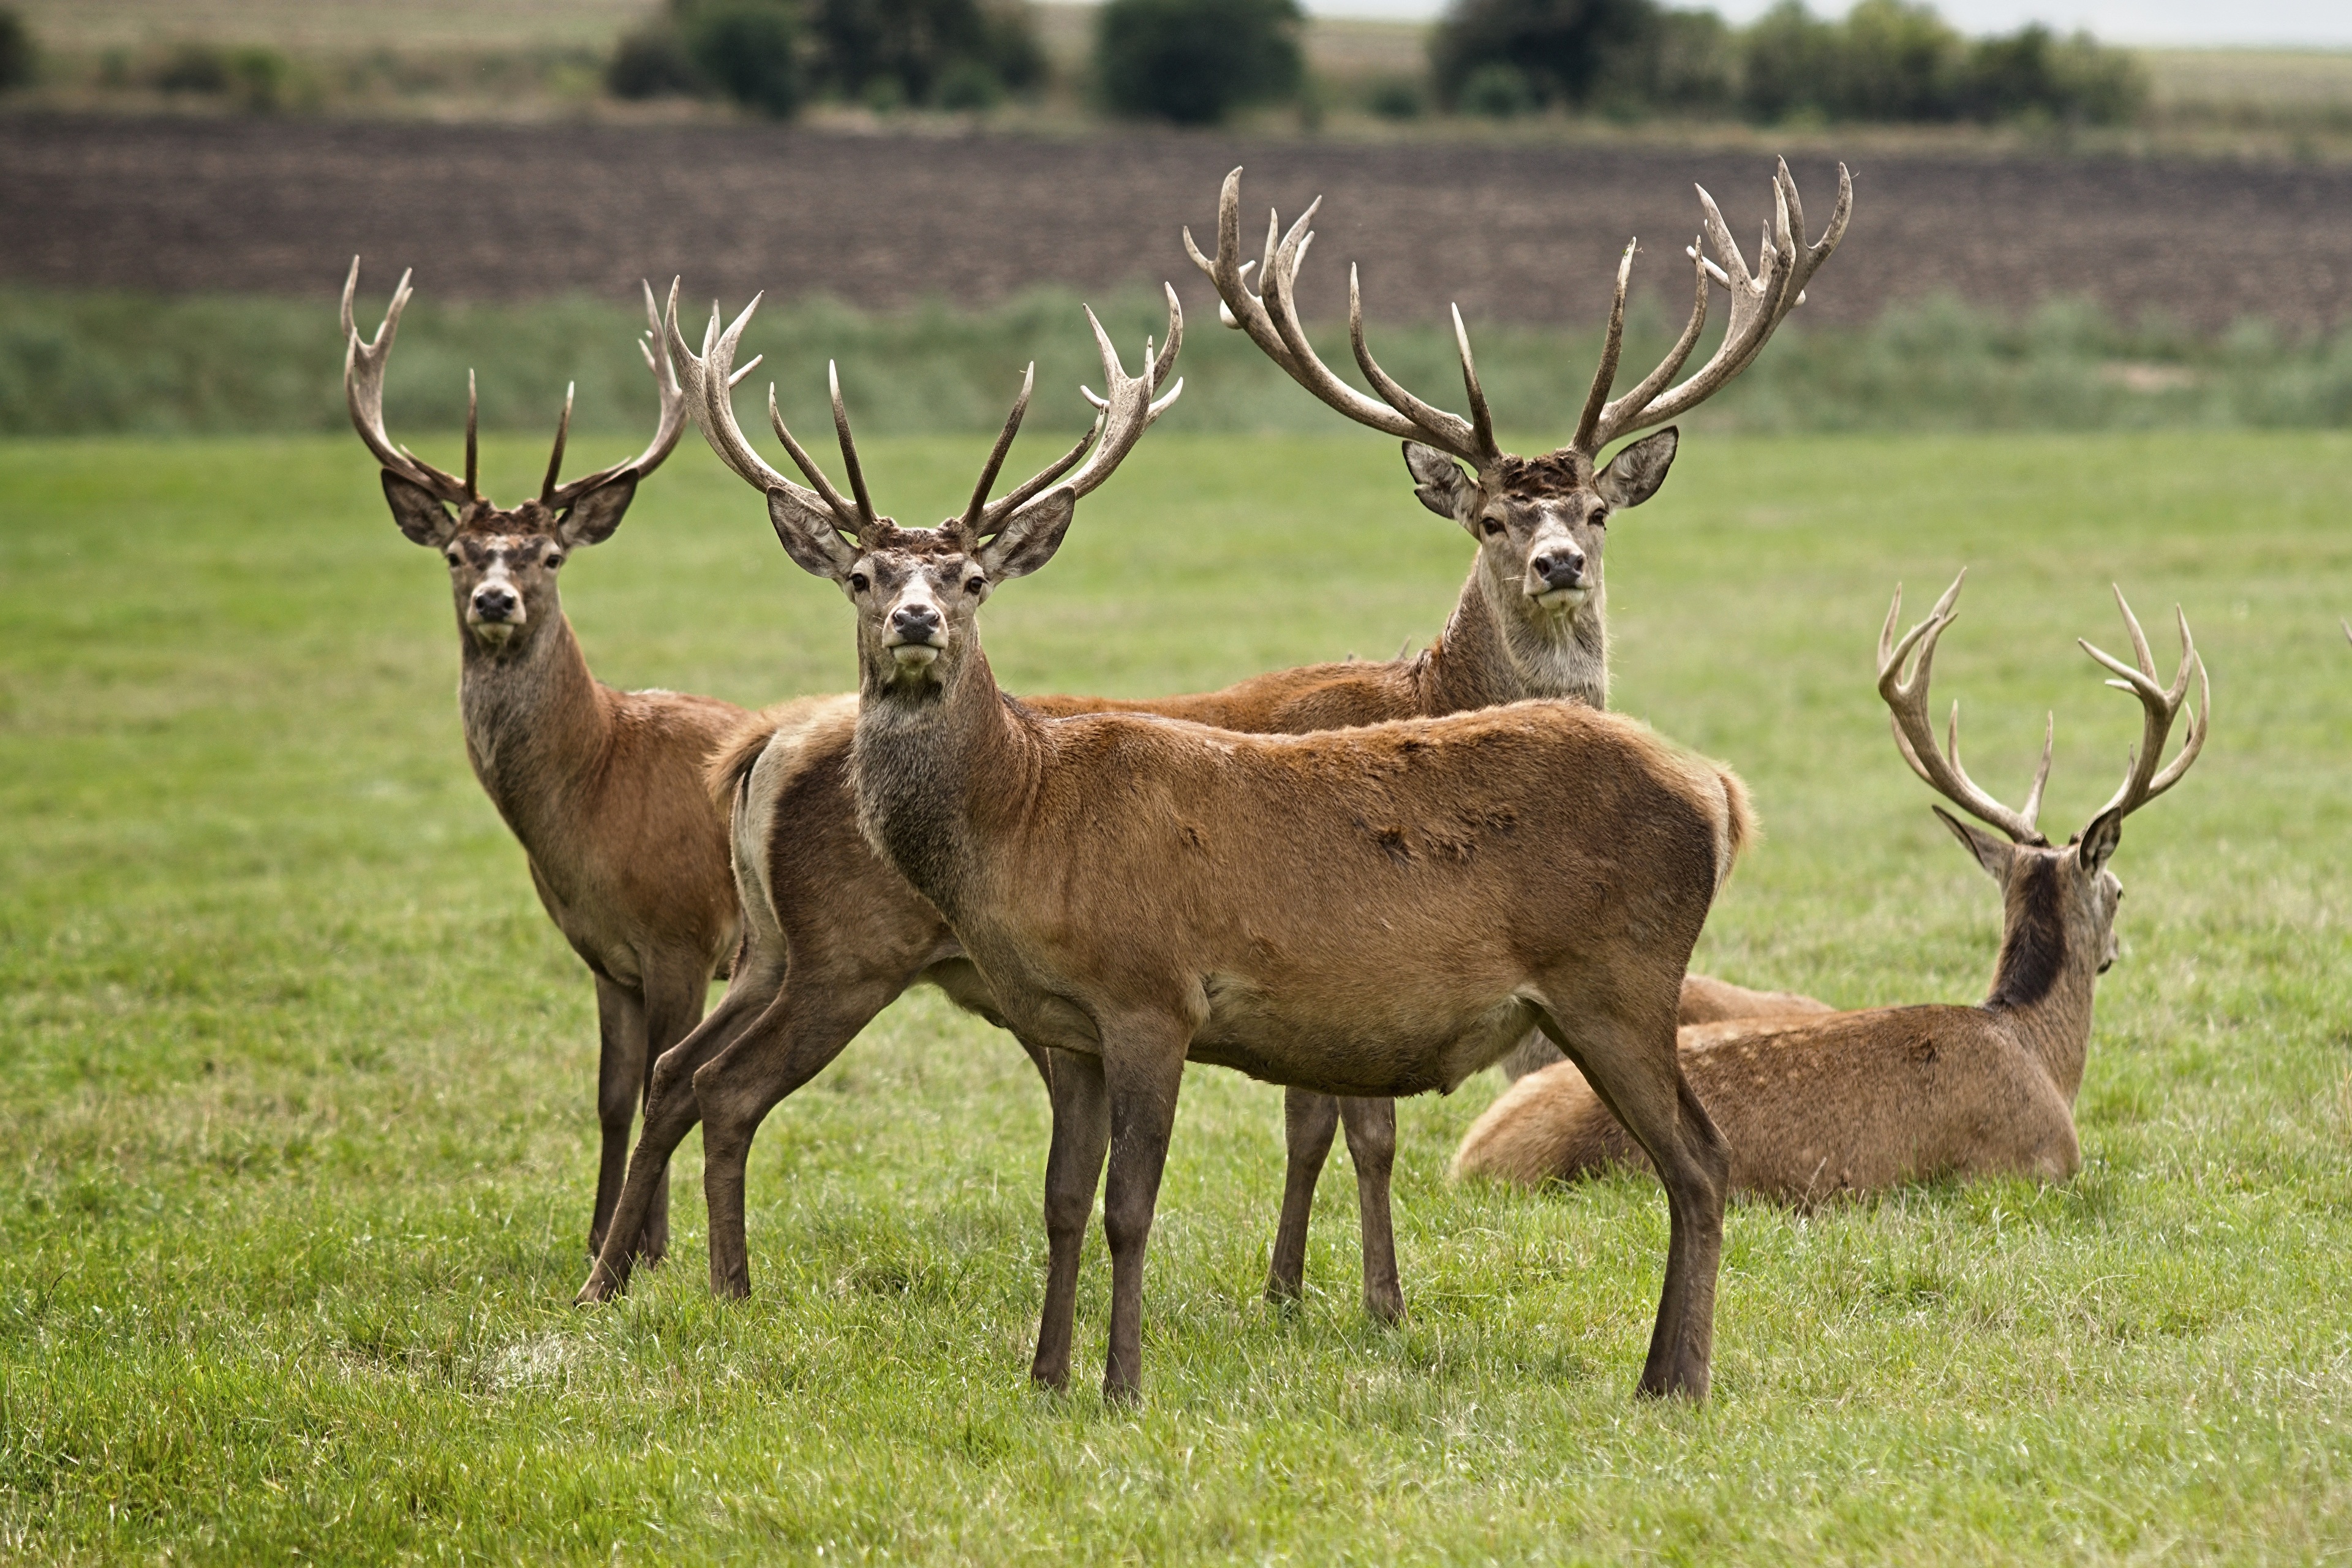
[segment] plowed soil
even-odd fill
[[[1133,132],[1090,141],[823,133],[794,128],[500,127],[285,121],[193,121],[0,118],[0,279],[52,285],[311,295],[332,293],[355,251],[382,269],[411,265],[437,297],[517,297],[574,289],[616,298],[640,279],[683,274],[693,297],[827,293],[862,307],[893,307],[932,297],[979,305],[1041,283],[1093,289],[1171,277],[1193,299],[1202,292],[1177,239],[1181,224],[1208,240],[1221,175],[1246,163],[1248,212],[1326,197],[1306,303],[1318,315],[1344,310],[1344,264],[1361,260],[1369,310],[1384,318],[1423,319],[1455,300],[1475,318],[1590,322],[1602,311],[1617,250],[1633,234],[1644,242],[1640,287],[1682,295],[1679,250],[1697,227],[1693,181],[1715,192],[1746,245],[1768,213],[1769,164],[1754,155],[1640,149],[1316,144]],[[2154,310],[2206,329],[2260,315],[2293,331],[2336,325],[2352,314],[2352,169],[2074,160],[1995,162],[1877,157],[1855,168],[1856,214],[1845,247],[1811,289],[1812,320],[1865,321],[1892,302],[1943,291],[2011,310],[2055,295],[2087,296],[2128,320]],[[1795,167],[1816,230],[1832,202],[1834,167],[1809,159]]]

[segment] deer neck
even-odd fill
[[[1527,604],[1516,586],[1497,586],[1481,561],[1475,564],[1444,632],[1424,656],[1425,711],[1435,713],[1469,710],[1531,698],[1565,699],[1605,710],[1608,691],[1605,587],[1597,584],[1585,602],[1571,612],[1546,612]]]
[[[2071,927],[2061,868],[2054,859],[2043,859],[2021,868],[2005,897],[2003,940],[1991,991],[1983,1006],[2000,1019],[2041,1065],[2070,1105],[2081,1086],[2092,1022],[2101,944]]]
[[[871,846],[953,922],[967,904],[980,865],[983,835],[1020,822],[1036,782],[1034,720],[997,688],[984,655],[976,645],[958,658],[941,682],[928,688],[889,679],[870,659],[863,675],[852,763],[860,828]]]
[[[468,758],[479,782],[512,830],[533,856],[566,819],[563,800],[574,784],[593,774],[607,755],[613,731],[610,695],[593,679],[576,637],[558,606],[551,616],[504,647],[491,647],[463,629],[460,703]]]

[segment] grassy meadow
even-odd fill
[[[446,572],[390,526],[371,465],[351,437],[0,442],[0,1559],[1244,1561],[2317,1561],[2352,1550],[2352,716],[2350,437],[2320,433],[2179,434],[1714,437],[1692,442],[1663,495],[1612,530],[1617,704],[1744,771],[1769,833],[1729,888],[1698,956],[1708,972],[1859,1005],[1981,996],[1999,934],[1996,892],[1931,817],[1871,689],[1874,637],[1898,578],[1921,611],[1963,563],[1973,575],[1937,668],[1939,699],[1964,698],[1970,768],[1998,794],[2021,795],[2046,709],[2059,726],[2047,824],[2069,832],[2114,788],[2139,721],[2071,641],[2125,647],[2106,584],[2124,584],[2170,671],[2169,605],[2184,605],[2213,673],[2213,739],[2185,783],[2128,823],[2115,865],[2128,891],[2079,1107],[2085,1166],[2068,1185],[1942,1185],[1807,1214],[1742,1204],[1729,1216],[1712,1403],[1696,1410],[1633,1401],[1666,1236],[1655,1188],[1633,1177],[1536,1196],[1448,1185],[1443,1165],[1497,1080],[1402,1106],[1397,1205],[1409,1322],[1375,1330],[1357,1302],[1352,1181],[1335,1154],[1297,1310],[1259,1299],[1281,1168],[1277,1093],[1213,1068],[1190,1075],[1152,1249],[1142,1407],[1098,1401],[1108,1273],[1097,1234],[1081,1291],[1078,1394],[1041,1396],[1024,1380],[1043,1271],[1044,1096],[1012,1041],[918,992],[770,1119],[751,1165],[752,1300],[707,1296],[697,1141],[680,1150],[674,1259],[609,1309],[575,1310],[593,1164],[592,992],[462,758]],[[1171,429],[1085,507],[1059,559],[982,617],[1006,685],[1140,693],[1214,685],[1267,667],[1424,641],[1443,623],[1470,546],[1412,500],[1391,444],[1367,436],[1221,437]],[[781,555],[752,498],[690,437],[612,540],[567,568],[568,609],[603,677],[756,701],[850,681],[848,612]],[[959,504],[982,438],[894,437],[866,443],[885,509],[926,521]],[[495,437],[484,456],[494,493],[521,494],[544,459],[538,438]],[[582,440],[576,467],[632,444]]]

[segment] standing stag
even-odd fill
[[[1733,1188],[1782,1201],[1804,1202],[1950,1174],[2018,1173],[2051,1183],[2069,1177],[2080,1163],[2072,1109],[2084,1068],[2096,978],[2114,962],[2120,884],[2107,867],[2126,816],[2177,783],[2203,747],[2210,713],[2210,685],[2180,616],[2181,661],[2170,688],[2159,684],[2148,643],[2117,590],[2137,667],[2081,644],[2144,707],[2144,732],[2123,786],[2067,846],[2053,847],[2035,825],[2051,757],[2048,743],[2024,808],[2012,812],[1969,781],[1958,758],[1956,703],[1945,752],[1938,754],[1927,700],[1931,661],[1961,586],[1958,579],[1925,621],[1895,643],[1899,590],[1880,638],[1878,690],[1890,708],[1897,746],[1914,772],[1957,806],[2000,830],[1997,837],[1936,808],[1937,816],[2002,888],[2004,931],[1991,992],[1981,1006],[1925,1005],[1844,1012],[1816,1019],[1689,1026],[1683,1030],[1685,1072],[1717,1121],[1730,1149]],[[1643,1162],[1575,1067],[1563,1063],[1521,1079],[1473,1125],[1456,1153],[1454,1171],[1531,1184]],[[2179,755],[2158,768],[2195,671],[2200,696]],[[1906,681],[1903,668],[1916,648],[1916,667]]]
[[[1429,440],[1406,445],[1413,472],[1453,476],[1451,494],[1484,494],[1464,512],[1428,503],[1471,532],[1479,552],[1447,626],[1417,658],[1308,666],[1259,676],[1216,692],[1153,700],[1045,697],[1027,700],[1041,713],[1147,711],[1255,733],[1301,732],[1554,696],[1603,706],[1607,684],[1601,560],[1608,512],[1654,494],[1675,454],[1675,431],[1666,429],[1594,467],[1601,442],[1695,405],[1748,363],[1843,234],[1852,204],[1843,169],[1837,208],[1821,242],[1801,246],[1802,214],[1785,164],[1776,174],[1776,224],[1752,276],[1703,189],[1703,208],[1730,269],[1702,263],[1693,320],[1674,356],[1629,397],[1605,402],[1614,374],[1630,251],[1621,268],[1608,347],[1578,443],[1534,461],[1497,455],[1474,485],[1444,452],[1476,452],[1476,429],[1491,427],[1465,337],[1461,347],[1476,426],[1395,390],[1392,417],[1426,411]],[[745,952],[725,1001],[672,1058],[657,1065],[634,1171],[650,1186],[699,1113],[692,1076],[719,1055],[781,1057],[791,1040],[829,1036],[830,1046],[805,1046],[813,1074],[908,984],[929,978],[971,1011],[999,1020],[939,915],[848,827],[855,815],[847,768],[856,705],[837,698],[771,708],[736,733],[713,763],[714,796],[733,816],[736,865],[749,921]],[[1277,1300],[1299,1295],[1314,1188],[1338,1122],[1346,1125],[1358,1181],[1366,1310],[1386,1321],[1402,1314],[1389,1198],[1395,1135],[1392,1105],[1296,1091],[1286,1098],[1289,1171],[1266,1292]],[[669,346],[702,427],[723,460],[755,488],[805,509],[825,499],[767,466],[740,434],[727,391],[752,368],[733,362],[756,302],[721,333],[715,315],[698,356],[676,331],[674,289]],[[1279,279],[1269,308],[1240,282],[1250,264],[1227,265],[1239,247],[1239,170],[1221,192],[1219,260],[1204,262],[1233,321],[1262,323],[1255,341],[1280,349],[1294,275],[1309,237],[1297,227],[1265,274]],[[706,1144],[713,1289],[728,1295],[749,1291],[740,1166],[767,1102],[732,1141]],[[1822,1005],[1690,976],[1682,995],[1685,1019],[1717,1018]],[[1660,397],[1705,325],[1709,277],[1732,290],[1732,321],[1722,346],[1696,376]],[[1088,1211],[1047,1214],[1055,1254],[1076,1256]],[[626,1279],[625,1258],[604,1258],[582,1295],[608,1295]],[[1181,312],[1171,292],[1169,331],[1152,378],[1163,382],[1181,342]],[[808,1074],[778,1073],[779,1099]],[[1276,359],[1297,375],[1298,356],[1283,347]]]
[[[1129,378],[1097,327],[1107,380],[1098,445],[1067,479],[1049,470],[994,503],[986,499],[1026,402],[1026,385],[964,514],[929,530],[876,516],[836,399],[836,420],[856,502],[845,500],[778,422],[780,437],[814,489],[768,485],[772,521],[795,563],[842,586],[856,610],[861,686],[845,770],[863,836],[944,917],[989,1008],[1050,1059],[1057,1109],[1048,1213],[1090,1209],[1108,1122],[1106,1228],[1114,1267],[1106,1394],[1139,1392],[1143,1261],[1185,1061],[1194,1058],[1336,1096],[1381,1097],[1453,1088],[1538,1025],[1583,1066],[1665,1173],[1673,1234],[1643,1391],[1702,1397],[1707,1384],[1727,1155],[1677,1065],[1675,1029],[1682,973],[1714,897],[1752,827],[1743,790],[1728,771],[1676,751],[1636,721],[1570,702],[1522,702],[1480,712],[1294,736],[1251,736],[1146,714],[1046,715],[1000,691],[977,638],[976,611],[997,584],[1039,570],[1060,545],[1078,499],[1106,479],[1157,413],[1154,366]],[[775,1053],[721,1053],[694,1077],[710,1145],[735,1148],[746,1125],[838,1046],[816,1034]],[[1066,1382],[1076,1281],[1076,1247],[1054,1248],[1034,1374],[1051,1385]],[[715,423],[729,377],[713,363],[698,377]]]
[[[383,489],[401,532],[446,559],[461,638],[460,706],[467,755],[478,779],[526,852],[534,885],[550,917],[594,975],[601,1043],[597,1101],[603,1149],[588,1248],[593,1257],[611,1242],[653,1262],[667,1250],[667,1183],[653,1190],[626,1231],[607,1237],[626,1167],[630,1128],[652,1064],[700,1020],[710,978],[737,942],[740,924],[723,816],[712,811],[702,778],[708,754],[747,714],[724,701],[663,691],[621,692],[595,681],[559,602],[558,570],[570,552],[604,541],[619,525],[639,483],[669,456],[687,421],[685,391],[655,351],[660,325],[649,287],[645,297],[652,331],[644,349],[660,395],[660,416],[652,442],[634,459],[559,483],[572,403],[568,393],[541,494],[512,509],[499,509],[478,489],[476,416],[470,384],[464,478],[431,467],[388,437],[382,410],[383,373],[411,289],[405,271],[373,339],[362,340],[352,314],[360,268],[356,257],[342,297],[347,401],[355,429],[382,465]]]

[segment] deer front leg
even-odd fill
[[[1120,1029],[1105,1029],[1103,1066],[1109,1107],[1110,1142],[1104,1224],[1113,1268],[1112,1306],[1103,1391],[1107,1401],[1133,1401],[1140,1396],[1140,1329],[1146,1251],[1174,1119],[1189,1032],[1178,1019],[1148,1018]]]
[[[1045,1218],[1049,1246],[1048,1276],[1032,1373],[1033,1382],[1059,1390],[1066,1385],[1072,1354],[1076,1295],[1085,1233],[1101,1178],[1110,1123],[1103,1068],[1099,1057],[1028,1047],[1046,1076],[1053,1110],[1052,1133],[1045,1176]]]
[[[599,1172],[587,1251],[592,1260],[602,1253],[622,1190],[629,1157],[630,1134],[638,1106],[647,1058],[645,1009],[639,993],[600,974],[595,976],[600,1042],[597,1109],[601,1135]]]
[[[1365,1310],[1384,1325],[1399,1322],[1405,1315],[1392,1230],[1391,1180],[1396,1143],[1395,1102],[1390,1098],[1349,1098],[1338,1101],[1358,1184]]]
[[[1265,1287],[1266,1299],[1276,1303],[1296,1302],[1303,1293],[1303,1270],[1315,1192],[1339,1121],[1340,1108],[1336,1096],[1290,1087],[1285,1090],[1284,1107],[1286,1157],[1284,1197]]]
[[[700,1119],[692,1080],[695,1070],[735,1040],[773,999],[776,977],[739,971],[719,1007],[685,1038],[656,1058],[647,1082],[643,1124],[608,1234],[577,1300],[581,1303],[609,1299],[626,1286],[635,1250],[614,1237],[642,1234],[658,1202],[667,1202],[669,1162],[678,1143]]]
[[[653,1077],[661,1059],[695,1031],[703,1015],[709,983],[709,972],[698,970],[664,975],[648,973],[645,987],[646,1050],[637,1093],[642,1100],[650,1100]],[[635,1242],[637,1259],[649,1266],[658,1265],[667,1254],[669,1186],[666,1156],[660,1172],[652,1178],[649,1198]]]
[[[1729,1184],[1729,1151],[1680,1070],[1673,1011],[1665,1005],[1653,1017],[1622,1017],[1591,1010],[1570,1015],[1548,1009],[1540,1019],[1545,1031],[1575,1064],[1601,1100],[1649,1155],[1666,1190],[1670,1218],[1669,1252],[1659,1309],[1638,1392],[1645,1395],[1705,1399],[1710,1374],[1713,1311],[1720,1260],[1724,1205]],[[1576,995],[1572,983],[1552,994]]]

